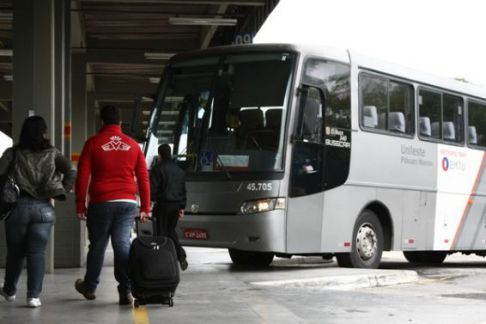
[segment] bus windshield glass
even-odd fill
[[[159,144],[166,143],[171,145],[179,165],[183,166],[186,172],[199,173],[223,172],[228,175],[233,172],[279,171],[283,169],[283,137],[287,112],[287,104],[294,58],[292,54],[284,53],[250,53],[244,54],[206,57],[178,61],[171,66],[163,87],[163,95],[158,105],[158,110],[152,130],[157,136]]]

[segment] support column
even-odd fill
[[[100,108],[97,101],[93,99],[93,97],[88,95],[87,100],[87,137],[92,136],[96,134],[100,129],[101,128],[101,124],[99,116],[99,108]]]
[[[87,133],[87,102],[86,79],[86,54],[82,52],[78,53],[73,53],[72,58],[71,73],[72,79],[71,77],[72,115],[72,160],[76,165],[88,134]],[[84,265],[86,260],[87,244],[86,229],[85,222],[81,222],[77,219],[75,227],[74,225],[72,230],[73,236],[73,244],[78,246],[79,255],[75,255],[76,260],[79,262],[78,266]]]
[[[56,145],[63,153],[67,158],[71,158],[71,106],[70,95],[71,91],[70,87],[71,69],[70,65],[71,61],[70,32],[70,2],[62,0],[55,0],[55,55],[56,59],[55,80],[56,94],[55,98],[56,122]],[[55,235],[56,239],[54,243],[55,250],[54,257],[54,265],[56,268],[65,267],[77,267],[81,265],[80,225],[75,212],[75,203],[74,194],[67,195],[67,200],[62,202],[56,202],[55,208],[57,217],[55,229]]]
[[[41,115],[46,121],[48,129],[48,135],[53,145],[56,145],[56,131],[54,101],[54,95],[55,91],[54,82],[54,0],[17,0],[12,3],[14,16],[13,23],[13,110],[12,114],[13,128],[12,137],[17,143],[23,121],[29,114]],[[46,253],[46,270],[52,273],[54,266],[54,255],[53,246],[54,238],[52,233]]]

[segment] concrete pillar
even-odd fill
[[[91,136],[95,135],[100,129],[101,128],[101,124],[99,116],[99,109],[98,102],[97,101],[93,99],[93,97],[88,95],[87,104],[87,133],[88,137]]]
[[[55,89],[54,84],[54,72],[55,68],[54,59],[54,0],[15,0],[13,4],[13,49],[14,53],[13,60],[13,109],[12,116],[13,128],[12,135],[15,143],[17,142],[23,120],[30,114],[36,114],[41,116],[46,120],[48,128],[48,135],[52,144],[56,146],[56,130],[54,100]],[[54,237],[52,233],[46,253],[46,270],[52,273],[54,266]]]
[[[65,150],[65,123],[67,108],[66,102],[67,72],[66,58],[70,53],[70,47],[66,48],[66,44],[69,44],[69,35],[67,34],[66,27],[70,20],[70,15],[66,17],[65,8],[70,6],[65,1],[61,0],[55,0],[55,6],[54,10],[55,18],[54,52],[55,70],[55,77],[54,81],[55,93],[55,137],[56,145],[63,153]]]
[[[72,107],[71,111],[72,115],[72,135],[71,139],[72,149],[72,161],[76,164],[88,135],[87,130],[87,102],[86,79],[86,55],[82,52],[77,53],[73,53],[71,58],[72,62],[71,69],[71,95]],[[86,229],[85,222],[77,221],[71,232],[73,235],[73,244],[77,244],[79,253],[75,256],[79,261],[78,266],[84,265],[86,260],[87,244]]]
[[[70,98],[71,88],[70,76],[71,71],[70,26],[70,2],[62,0],[55,0],[55,61],[56,63],[55,76],[56,97],[55,95],[56,125],[56,140],[57,146],[63,153],[66,157],[71,158],[71,102]],[[75,205],[74,194],[70,194],[65,202],[57,202],[55,207],[57,217],[55,229],[55,235],[56,239],[54,243],[55,252],[54,255],[54,265],[56,268],[65,267],[76,267],[81,265],[80,225],[75,212]]]

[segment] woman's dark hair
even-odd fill
[[[44,149],[52,147],[49,141],[46,137],[47,131],[47,125],[45,121],[42,117],[38,116],[30,116],[24,120],[21,131],[18,145],[20,148],[29,149],[33,151],[40,151]]]

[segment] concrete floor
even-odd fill
[[[415,286],[423,287],[424,281],[416,275],[422,270],[411,268],[398,253],[387,254],[384,258],[385,269],[371,270],[337,268],[336,263],[314,258],[276,259],[270,268],[260,269],[234,268],[225,250],[217,249],[188,248],[189,269],[182,273],[181,282],[176,293],[174,307],[151,305],[134,310],[129,306],[118,306],[116,284],[111,266],[107,266],[103,271],[100,285],[97,291],[97,299],[93,301],[84,300],[74,289],[74,280],[83,276],[85,269],[59,269],[45,277],[44,288],[41,298],[43,305],[40,309],[25,308],[25,270],[18,287],[17,301],[12,304],[0,299],[0,323],[66,323],[70,324],[87,323],[212,323],[341,323],[358,322],[364,318],[376,318],[379,324],[379,305],[366,305],[371,299],[387,305],[388,312],[382,320],[389,318],[390,314],[406,321],[408,317],[399,312],[405,300],[397,290]],[[486,274],[483,257],[459,257],[458,261],[464,260],[466,271],[474,271],[470,275]],[[441,273],[464,271],[454,266],[441,269]],[[386,296],[386,290],[368,288],[388,286],[392,296]],[[440,303],[429,306],[435,312],[442,307]],[[466,306],[466,300],[463,305],[455,303],[459,310]],[[355,300],[358,306],[350,306],[349,300]],[[479,303],[472,314],[478,315]],[[4,270],[0,268],[0,278],[3,278]],[[416,296],[411,296],[411,300],[417,300]]]

